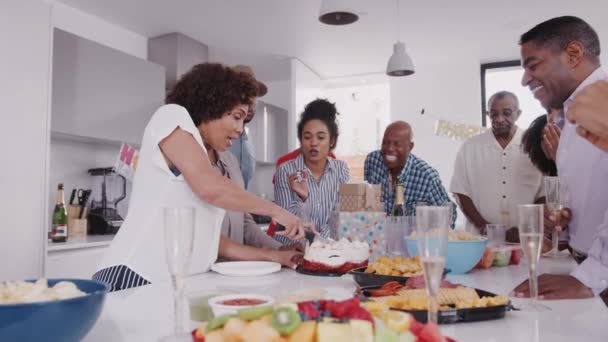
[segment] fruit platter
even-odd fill
[[[438,321],[441,325],[460,322],[469,322],[489,320],[503,318],[508,310],[512,308],[507,297],[488,292],[483,290],[466,287],[443,280],[441,284],[438,298],[439,304]],[[410,278],[403,286],[397,282],[390,282],[380,287],[365,287],[360,289],[361,294],[372,301],[367,304],[368,308],[397,310],[410,313],[419,321],[426,322],[428,304],[424,281],[422,277]]]
[[[372,302],[362,303],[357,296],[343,301],[321,300],[240,309],[236,314],[221,315],[201,324],[192,334],[194,342],[220,342],[224,341],[235,342],[245,341],[250,342],[337,342],[341,341],[364,342],[445,342],[454,340],[442,336],[437,325],[420,323],[410,314],[390,309]]]

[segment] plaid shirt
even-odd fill
[[[426,202],[431,205],[444,205],[449,202],[453,207],[452,218],[453,223],[456,218],[456,208],[450,200],[448,194],[442,184],[441,180],[437,171],[425,162],[412,154],[407,157],[405,166],[398,177],[397,182],[404,183],[404,192],[406,215],[411,216],[415,215],[415,209],[417,202]],[[371,184],[381,184],[382,194],[382,199],[385,204],[387,215],[391,212],[395,196],[394,192],[394,188],[389,188],[390,184],[390,171],[384,163],[381,153],[377,150],[370,153],[366,158],[364,166],[364,180]]]

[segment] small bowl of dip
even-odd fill
[[[208,302],[215,317],[226,314],[236,314],[240,309],[273,305],[275,301],[273,297],[265,295],[255,294],[230,294],[228,295],[223,295],[210,298]]]

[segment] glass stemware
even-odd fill
[[[559,220],[561,216],[561,211],[563,207],[566,195],[565,192],[565,188],[560,182],[558,177],[553,177],[547,176],[543,178],[545,192],[546,206],[556,220]],[[558,244],[559,246],[559,232],[554,230],[551,237],[552,242],[552,246],[551,250],[543,255],[545,257],[553,257],[551,258],[569,256],[566,254],[559,253]]]
[[[519,219],[519,233],[520,241],[524,256],[527,261],[529,273],[529,285],[530,299],[529,303],[522,308],[521,310],[537,312],[550,310],[547,306],[543,305],[538,302],[538,274],[537,270],[541,251],[543,236],[544,225],[543,221],[544,217],[544,210],[543,205],[518,205]]]
[[[438,303],[438,296],[446,259],[447,251],[448,232],[451,223],[450,220],[451,214],[449,206],[416,206],[416,226],[418,250],[420,258],[422,263],[426,290],[429,300],[429,304],[427,321],[437,323]]]
[[[167,264],[171,279],[173,289],[174,309],[174,325],[172,334],[159,340],[163,342],[191,341],[192,337],[185,328],[185,303],[184,292],[185,278],[193,249],[195,218],[195,208],[163,208],[165,251]]]

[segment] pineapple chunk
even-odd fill
[[[263,322],[259,321],[254,321],[249,323],[245,329],[242,332],[240,336],[245,340],[249,342],[259,342],[280,341],[280,334],[274,329]]]
[[[225,324],[223,328],[224,334],[226,336],[240,336],[247,325],[247,322],[238,318],[230,318]]]
[[[352,342],[374,342],[374,335],[373,326],[371,322],[364,320],[360,320],[354,319],[350,321],[350,324],[353,337]]]
[[[204,338],[205,338],[204,342],[225,342],[225,337],[222,329],[218,329],[220,330],[215,330],[206,334]]]
[[[291,342],[315,342],[315,334],[317,325],[317,321],[305,321],[289,336],[288,341]]]
[[[350,324],[338,323],[324,323],[322,322],[318,324],[317,335],[317,342],[348,342],[353,341],[353,336]]]

